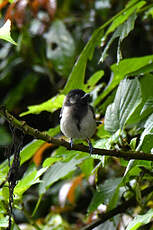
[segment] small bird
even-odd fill
[[[90,141],[90,137],[92,137],[95,132],[96,128],[96,122],[95,118],[94,111],[91,105],[89,105],[89,99],[90,95],[84,92],[83,90],[79,89],[74,89],[69,92],[65,98],[64,101],[61,111],[60,116],[60,127],[62,132],[66,137],[70,138],[70,144],[72,149],[73,141],[73,139],[87,139],[89,146],[89,150],[91,155],[93,149],[92,145]]]

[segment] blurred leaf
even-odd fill
[[[103,62],[107,54],[107,52],[110,47],[110,46],[114,40],[118,37],[119,37],[118,47],[117,52],[117,60],[118,64],[121,58],[120,55],[121,50],[120,52],[120,45],[122,41],[123,41],[125,37],[127,37],[130,32],[134,29],[134,25],[136,18],[136,13],[134,13],[131,15],[130,16],[127,21],[126,21],[117,28],[113,34],[111,38],[107,44],[107,45],[102,53],[102,55],[100,59],[100,62]]]
[[[94,228],[93,230],[116,230],[119,222],[120,221],[119,216],[114,216],[112,220],[108,220],[105,222]]]
[[[75,197],[75,192],[78,187],[78,186],[82,184],[82,179],[83,181],[84,174],[80,174],[80,175],[75,178],[74,178],[72,182],[69,190],[67,196],[68,199],[71,204],[74,205],[76,200]]]
[[[17,224],[13,223],[13,228],[12,226],[13,230],[21,230],[18,226]],[[29,228],[28,230],[30,230]]]
[[[140,137],[140,141],[138,146],[137,149],[137,150],[141,150],[141,151],[149,153],[153,147],[153,143],[152,145],[153,141],[153,114],[151,114],[147,120],[144,126],[144,128],[145,128]]]
[[[39,193],[40,195],[44,194],[51,185],[60,179],[61,179],[67,175],[69,173],[75,170],[77,165],[81,163],[82,161],[86,159],[86,157],[80,158],[82,159],[77,159],[77,157],[75,157],[73,158],[67,162],[58,162],[51,166],[48,170],[43,177],[42,182],[40,185]]]
[[[20,165],[21,165],[32,157],[45,142],[46,141],[40,140],[34,140],[25,146],[24,147],[21,151],[20,154],[21,159],[20,160]],[[60,132],[60,128],[58,125],[57,127],[49,129],[49,130],[45,132],[52,137],[56,135]]]
[[[124,79],[120,84],[116,93],[116,95],[113,104],[109,105],[107,108],[105,116],[105,120],[104,125],[106,130],[112,133],[116,132],[119,129],[123,129],[132,113],[134,112],[136,108],[140,103],[142,98],[141,97],[141,93],[140,84],[138,80],[139,79],[128,80],[130,79]]]
[[[147,213],[143,215],[139,215],[135,217],[133,221],[130,221],[129,225],[127,226],[126,230],[137,230],[139,227],[144,225],[150,222],[153,216],[153,209],[150,209]]]
[[[46,143],[46,142],[41,146],[40,147],[37,151],[36,151],[34,156],[33,157],[33,161],[37,167],[40,166],[43,156],[44,151],[49,148],[53,146],[53,144],[51,143]]]
[[[15,106],[19,105],[18,104],[21,100],[26,94],[29,94],[33,92],[37,83],[39,79],[39,77],[35,74],[29,74],[29,75],[23,78],[16,86],[16,87],[9,91],[9,92],[5,98],[3,103],[6,105],[9,110],[12,110]],[[13,101],[12,99],[13,97]]]
[[[33,114],[38,114],[42,112],[43,111],[53,112],[62,107],[63,101],[65,96],[63,95],[59,95],[61,94],[57,95],[50,99],[45,102],[42,103],[38,105],[28,106],[28,111],[26,112],[21,113],[20,115],[21,117],[32,113]]]
[[[7,228],[8,226],[8,216],[5,216],[5,217],[1,215],[0,216],[0,227],[3,228]]]
[[[47,42],[47,58],[51,60],[53,64],[54,68],[61,76],[65,76],[67,77],[71,70],[74,63],[75,53],[75,44],[73,38],[69,32],[66,28],[63,22],[59,20],[57,20],[53,22],[49,30],[44,36]]]
[[[2,25],[4,26],[0,28],[0,39],[3,39],[15,45],[17,45],[17,43],[12,39],[10,35],[11,25],[11,21],[8,19],[4,25]]]
[[[16,57],[16,55],[13,55],[9,56],[10,57],[4,59],[1,63],[0,68],[1,73],[0,74],[0,79],[1,81],[5,79],[6,80],[5,78],[9,76],[10,76],[11,79],[12,77],[12,73],[15,69],[19,67],[19,66],[23,61],[24,60],[20,57]]]
[[[12,139],[9,133],[4,126],[0,126],[0,138],[1,136],[0,141],[0,145],[6,145],[10,144]]]
[[[33,165],[25,172],[25,174],[21,180],[19,180],[19,181],[15,187],[14,192],[14,194],[20,195],[20,196],[33,185],[40,182],[40,176],[48,169],[46,168],[41,168],[41,169],[37,171],[35,166],[34,168]]]
[[[104,184],[100,185],[94,195],[88,208],[88,213],[91,213],[95,211],[99,205],[104,203],[105,204],[109,204],[109,203],[111,200],[114,194],[114,192],[116,189],[118,190],[118,186],[119,186],[121,182],[121,178],[116,178],[112,179],[109,179],[104,182]],[[118,191],[117,192],[118,195]]]

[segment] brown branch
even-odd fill
[[[58,146],[63,146],[67,148],[69,150],[75,150],[85,152],[89,152],[89,147],[82,144],[74,144],[72,148],[71,148],[69,143],[62,139],[54,138],[50,136],[46,133],[45,132],[41,132],[38,130],[33,128],[28,125],[27,125],[25,121],[21,121],[17,119],[9,113],[5,107],[6,106],[0,106],[0,114],[13,126],[14,126],[19,129],[26,134],[29,135],[33,136],[34,138],[43,140],[49,143],[52,143]],[[95,148],[93,148],[93,154],[101,155],[102,156],[104,155],[109,156],[113,156],[119,158],[124,158],[128,160],[132,159],[145,160],[149,161],[153,161],[153,155],[149,153],[129,151],[115,150],[110,150]]]
[[[133,197],[131,198],[127,201],[126,201],[123,203],[119,205],[115,208],[107,212],[100,215],[98,220],[96,220],[90,224],[82,228],[81,230],[91,230],[98,226],[99,225],[110,219],[118,214],[126,212],[128,208],[134,207],[138,203],[136,199],[136,197]],[[153,192],[153,185],[141,191],[142,198],[146,196],[150,193]]]

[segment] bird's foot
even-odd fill
[[[72,149],[73,145],[73,140],[74,139],[70,138],[70,146]]]
[[[93,151],[93,147],[91,142],[90,139],[87,138],[87,142],[88,141],[90,156],[91,155]]]

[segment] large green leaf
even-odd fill
[[[120,45],[122,41],[123,41],[125,37],[127,37],[130,32],[134,29],[134,25],[136,18],[136,13],[133,13],[128,19],[128,20],[124,22],[124,23],[119,26],[113,34],[111,38],[107,44],[103,52],[102,53],[102,57],[101,55],[100,61],[103,62],[107,54],[107,52],[110,47],[110,46],[114,40],[118,37],[119,37],[118,48],[117,55],[117,59],[118,61],[116,62],[119,62],[121,57]]]
[[[28,106],[28,111],[26,112],[21,113],[20,116],[24,116],[32,113],[33,114],[38,114],[43,111],[53,112],[62,107],[63,101],[65,96],[63,95],[59,95],[61,94],[57,95],[43,103],[38,105]]]
[[[127,20],[129,16],[142,7],[145,3],[145,1],[141,1],[137,3],[135,2],[124,9],[117,14],[108,21],[103,25],[96,30],[95,31],[92,35],[89,41],[86,45],[81,53],[70,74],[66,85],[64,89],[64,93],[68,93],[71,89],[78,88],[84,89],[84,85],[85,73],[87,62],[87,61],[92,59],[94,51],[97,46],[102,44],[102,40],[105,40],[108,35],[116,29],[116,28]],[[104,28],[108,26],[111,22],[112,23],[105,35],[104,34]]]
[[[106,180],[104,184],[99,186],[92,199],[90,204],[88,208],[88,213],[91,213],[96,210],[99,205],[104,203],[105,204],[109,204],[109,200],[110,202],[114,194],[114,192],[117,188],[121,182],[121,178],[115,178],[113,179]],[[118,195],[118,190],[117,193]],[[113,209],[113,206],[112,207]]]
[[[131,221],[126,229],[127,230],[137,230],[139,227],[149,223],[151,220],[153,216],[153,209],[150,209],[147,213],[143,215],[139,215],[135,217],[133,221]]]
[[[120,84],[117,91],[114,101],[111,105],[109,105],[106,111],[105,118],[105,123],[104,121],[105,129],[108,131],[112,133],[114,133],[119,129],[123,129],[131,115],[135,110],[140,103],[142,98],[141,97],[141,91],[140,84],[138,80],[139,79],[135,79],[129,80],[131,79],[124,79]]]
[[[71,70],[74,63],[75,53],[75,43],[70,33],[66,28],[66,27],[63,22],[59,20],[55,20],[52,24],[49,30],[44,36],[46,38],[47,44],[47,58],[51,60],[53,64],[54,68],[61,76],[65,76],[67,77]]]
[[[10,35],[11,25],[11,21],[8,19],[4,25],[0,28],[0,39],[6,40],[7,41],[15,45],[17,45],[17,43],[12,39]]]
[[[25,173],[25,174],[21,180],[19,180],[19,181],[15,187],[14,192],[14,194],[18,195],[22,196],[21,195],[33,185],[40,182],[40,176],[48,169],[46,168],[41,168],[41,169],[37,171],[36,167],[32,165]]]
[[[80,158],[78,159],[77,157],[73,157],[72,159],[66,162],[58,162],[54,164],[54,165],[50,167],[43,177],[42,182],[40,185],[39,195],[40,193],[40,195],[44,194],[51,185],[60,179],[61,179],[67,175],[69,173],[75,170],[77,165],[81,163],[83,160],[87,158],[87,157]]]

